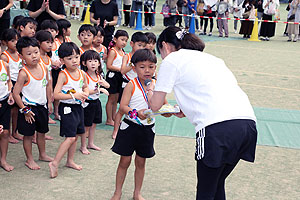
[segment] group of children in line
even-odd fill
[[[50,177],[55,178],[58,174],[58,166],[64,155],[68,153],[66,166],[80,171],[82,167],[74,162],[77,138],[81,135],[81,144],[80,151],[84,154],[90,154],[88,149],[101,150],[94,142],[96,124],[102,123],[102,112],[100,98],[100,93],[108,94],[108,101],[106,105],[107,119],[106,124],[115,127],[112,136],[116,140],[111,150],[121,156],[117,172],[116,189],[112,199],[119,199],[126,172],[130,164],[132,153],[136,151],[136,168],[137,174],[134,195],[134,199],[139,199],[145,168],[145,159],[154,156],[154,118],[145,116],[144,111],[149,108],[148,98],[151,92],[145,84],[145,79],[150,79],[154,85],[156,65],[155,47],[156,37],[153,33],[136,32],[131,37],[130,45],[132,49],[127,55],[124,50],[130,35],[124,30],[117,30],[108,49],[102,45],[104,32],[101,27],[89,25],[83,25],[79,28],[78,37],[82,45],[79,47],[74,43],[70,41],[71,23],[65,19],[55,21],[47,20],[42,22],[40,31],[36,32],[37,23],[33,18],[16,16],[13,27],[4,31],[1,39],[2,45],[6,46],[7,50],[1,52],[0,69],[0,131],[1,159],[0,166],[9,172],[13,170],[13,166],[7,163],[6,158],[9,141],[23,140],[23,146],[27,160],[25,164],[29,169],[36,170],[41,168],[35,161],[32,154],[32,142],[36,143],[39,151],[39,160],[49,162]],[[48,123],[57,123],[49,117],[53,111],[56,119],[60,120],[60,136],[66,138],[60,145],[56,155],[53,159],[46,152],[46,140],[54,138],[45,135],[49,131]],[[106,79],[103,71],[104,63],[106,63],[107,70]],[[120,108],[117,113],[117,105],[120,101]],[[12,131],[10,131],[10,120],[12,124]],[[121,123],[122,115],[126,117]],[[86,137],[89,141],[86,146]]]

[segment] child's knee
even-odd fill
[[[9,131],[7,130],[3,130],[3,131],[0,135],[0,139],[8,139],[9,137]]]
[[[127,156],[126,157],[124,156],[125,157],[122,156],[119,163],[119,167],[125,169],[126,169],[130,166],[131,162],[131,157]]]
[[[135,162],[135,167],[139,169],[141,169],[145,168],[145,163],[146,159],[142,158],[137,159],[136,157]]]
[[[77,141],[77,137],[68,137],[67,136],[66,141],[68,141],[72,143],[76,142]]]

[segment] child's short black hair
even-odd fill
[[[94,27],[96,31],[96,36],[98,33],[99,32],[102,34],[100,35],[104,37],[105,33],[104,29],[100,26],[94,26]]]
[[[134,65],[139,62],[148,61],[156,64],[157,63],[157,59],[155,55],[151,50],[147,49],[140,49],[136,51],[133,55],[131,59],[131,61]]]
[[[156,39],[156,35],[152,32],[146,32],[145,34],[148,39],[148,42],[146,43],[156,43],[157,37]]]
[[[24,26],[22,27],[26,27],[27,24],[30,23],[34,24],[36,26],[39,24],[31,17],[25,17],[21,19],[19,23],[19,27]]]
[[[41,30],[52,29],[53,29],[57,32],[58,31],[58,27],[57,23],[53,20],[48,19],[46,20],[45,20],[41,23],[40,28]]]
[[[131,40],[133,43],[138,42],[142,42],[147,43],[148,41],[148,40],[147,36],[143,33],[139,31],[137,32],[136,32],[131,36]]]
[[[116,39],[122,36],[124,36],[128,38],[129,38],[128,32],[124,30],[117,30],[115,34],[114,33],[114,38],[116,38]]]
[[[71,42],[66,42],[61,44],[58,50],[58,54],[59,58],[64,58],[72,55],[75,50],[76,55],[77,54],[80,55],[80,51],[78,47],[75,43]]]
[[[56,21],[58,28],[58,36],[60,36],[64,37],[63,32],[63,30],[66,30],[71,27],[71,24],[68,20],[64,19],[60,19]]]
[[[22,49],[25,48],[32,46],[33,47],[38,47],[38,48],[40,47],[36,38],[31,38],[27,36],[23,36],[25,37],[21,37],[18,41],[16,45],[16,46],[18,53],[20,53],[22,56]]]
[[[82,64],[85,62],[85,63],[89,60],[97,60],[99,61],[99,65],[97,70],[97,74],[101,74],[103,72],[101,64],[100,54],[94,50],[88,50],[86,51],[81,55],[80,60],[81,69],[86,72],[88,70],[86,65]]]
[[[80,34],[80,33],[84,31],[88,32],[89,30],[95,37],[96,35],[96,31],[95,27],[89,24],[84,24],[79,28],[78,33],[79,36]]]
[[[17,30],[12,28],[8,28],[10,29],[5,29],[2,34],[1,36],[1,40],[5,41],[7,42],[17,38],[17,39],[21,37],[20,36]]]
[[[36,38],[40,43],[45,41],[49,41],[54,42],[54,39],[52,35],[49,31],[43,30],[41,30],[37,32],[35,38],[36,36]]]
[[[18,15],[16,16],[15,16],[13,20],[12,27],[13,28],[17,30],[19,29],[20,23],[20,21],[25,17],[22,15]]]

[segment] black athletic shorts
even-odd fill
[[[53,89],[54,91],[58,78],[59,74],[62,69],[60,68],[56,69],[52,68],[51,71],[52,79],[52,83]]]
[[[60,126],[60,136],[65,137],[76,137],[76,134],[81,134],[85,133],[84,120],[84,112],[82,106],[79,104],[70,104],[62,103],[62,101],[59,105],[59,109],[58,110],[61,117]]]
[[[244,119],[237,119],[235,120],[230,120],[217,123],[208,126],[202,129],[196,133],[196,143],[195,160],[202,160],[205,165],[212,168],[217,168],[224,164],[229,164],[233,165],[240,159],[254,163],[257,138],[256,122],[252,120]]]
[[[145,158],[150,158],[154,156],[155,155],[154,144],[154,140],[155,134],[153,130],[154,128],[154,124],[150,125],[139,125],[127,119],[124,119],[121,123],[121,124],[118,131],[116,139],[112,148],[112,151],[122,156],[130,156],[133,154],[134,150],[138,156]]]
[[[11,80],[13,86],[11,92],[13,92],[14,87],[16,83],[16,81]],[[19,108],[19,107],[15,101],[13,105],[12,106],[12,107],[16,107]],[[22,97],[22,93],[20,93],[21,99]]]
[[[32,136],[35,134],[35,130],[36,131],[40,133],[46,133],[49,131],[48,122],[48,111],[44,105],[39,105],[35,106],[28,106],[32,109],[31,110],[35,115],[34,117],[35,121],[31,124],[26,121],[24,113],[18,113],[17,128],[19,133],[25,136]]]
[[[93,123],[97,124],[102,123],[102,109],[100,99],[96,99],[98,100],[88,100],[85,102],[89,103],[87,107],[84,108],[84,124],[87,128],[88,127],[92,126]]]
[[[9,130],[10,126],[11,107],[10,106],[7,101],[8,101],[8,98],[5,99],[1,101],[0,102],[1,105],[0,110],[0,125],[3,125],[3,130]]]
[[[119,72],[112,71],[108,71],[106,75],[106,80],[110,85],[111,86],[107,89],[110,95],[111,94],[115,94],[120,93],[121,85],[122,87],[123,78],[121,73]]]
[[[120,103],[124,89],[129,81],[127,79],[123,78],[120,90],[119,94],[118,103]]]

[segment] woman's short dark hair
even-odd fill
[[[140,49],[136,51],[133,55],[131,59],[131,61],[134,65],[135,64],[139,62],[148,61],[153,63],[157,63],[157,59],[155,55],[151,50],[147,49]]]
[[[78,47],[75,43],[71,42],[66,42],[61,44],[58,50],[58,54],[59,58],[63,58],[73,55],[74,50],[76,54],[79,55],[80,55],[80,51]]]
[[[17,39],[21,37],[20,36],[17,30],[12,28],[8,28],[10,29],[5,29],[2,34],[1,36],[1,40],[2,40],[7,42],[17,38]]]
[[[25,48],[32,46],[32,47],[36,47],[40,48],[40,47],[36,38],[31,38],[27,36],[23,36],[25,37],[21,37],[18,41],[16,45],[16,46],[18,53],[20,53],[22,56],[22,49]]]
[[[157,49],[160,54],[160,50],[162,47],[162,43],[165,42],[174,45],[176,50],[183,49],[187,49],[194,50],[203,51],[205,47],[205,43],[199,38],[194,34],[188,33],[181,29],[181,28],[174,26],[170,26],[163,30],[163,31],[160,35],[157,42]],[[181,32],[182,37],[180,37],[180,33],[178,36],[178,33]]]
[[[99,65],[97,70],[97,74],[99,74],[99,75],[103,72],[101,64],[101,61],[100,54],[94,50],[88,50],[86,51],[81,55],[80,60],[81,69],[86,72],[88,70],[86,65],[83,64],[83,63],[88,61],[89,60],[97,60],[99,61]]]

